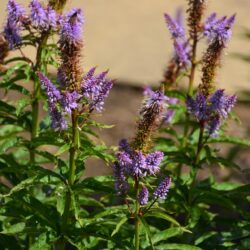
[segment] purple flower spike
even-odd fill
[[[213,93],[209,99],[210,104],[210,108],[211,112],[216,112],[222,116],[224,118],[226,118],[234,105],[235,105],[237,99],[235,95],[231,96],[228,96],[224,94],[224,90],[223,89],[219,89]]]
[[[8,11],[8,20],[13,23],[13,22],[17,24],[21,22],[22,22],[23,17],[24,19],[25,9],[19,4],[18,4],[13,0],[9,0],[7,7]]]
[[[236,95],[232,95],[234,96],[227,96],[225,101],[224,108],[225,113],[224,117],[226,118],[228,114],[234,106],[237,100],[237,99]]]
[[[207,110],[208,110],[205,96],[201,93],[198,93],[195,100],[194,100],[189,96],[188,96],[186,101],[187,107],[188,112],[193,114],[198,120],[199,121],[203,121],[207,119]]]
[[[9,0],[7,8],[8,9],[8,13],[7,22],[4,28],[4,32],[6,40],[8,41],[9,47],[11,50],[16,48],[17,47],[21,44],[21,38],[22,22],[24,19],[25,10],[24,9],[21,5],[17,4],[14,0]]]
[[[170,177],[166,177],[159,185],[155,190],[153,194],[154,199],[158,199],[158,198],[162,199],[166,199],[171,183],[171,179]]]
[[[144,88],[143,95],[148,98],[151,98],[154,94],[154,92],[151,88],[151,87],[148,86]]]
[[[131,160],[130,154],[126,153],[128,152],[123,151],[119,153],[118,152],[117,158],[118,156],[119,163],[120,165],[129,168],[129,167],[132,163],[132,158]]]
[[[94,69],[91,69],[85,76],[81,85],[83,94],[88,100],[90,109],[94,109],[98,112],[101,112],[103,108],[104,102],[108,95],[113,85],[113,81],[106,79],[107,71],[100,74],[96,76],[94,76]]]
[[[212,13],[206,20],[204,26],[204,34],[207,38],[210,34],[210,32],[215,24],[216,24],[216,19],[217,15],[216,13]]]
[[[63,48],[63,46],[64,43],[68,44],[72,44],[74,45],[78,43],[81,43],[82,39],[82,28],[84,21],[83,14],[81,9],[76,9],[74,8],[69,12],[62,22],[63,23],[62,26],[60,34],[60,40],[59,42]]]
[[[144,109],[146,109],[150,107],[151,106],[157,104],[155,105],[161,106],[168,101],[168,97],[164,95],[165,94],[160,91],[153,91],[149,89],[148,89],[144,91],[146,98],[144,105]]]
[[[183,31],[185,32],[184,26],[184,22],[183,9],[180,7],[179,7],[176,12],[176,18],[175,16],[176,23],[180,26],[178,27],[182,27]]]
[[[144,185],[143,187],[139,194],[138,199],[141,206],[146,205],[148,202],[149,191],[148,190]]]
[[[219,132],[219,129],[221,124],[221,120],[219,116],[220,115],[215,115],[215,116],[211,118],[208,122],[207,127],[208,134],[213,137],[214,137],[218,136]]]
[[[163,159],[164,155],[161,151],[155,151],[157,152],[149,153],[146,157],[146,162],[147,168],[150,174],[155,175],[159,170],[159,166]]]
[[[113,167],[113,171],[115,180],[115,189],[119,195],[125,194],[128,190],[129,189],[129,185],[124,174],[124,170],[122,166],[121,166],[117,163],[115,163]]]
[[[48,22],[47,17],[46,11],[38,0],[32,0],[30,4],[31,13],[31,17],[32,23],[35,28],[38,28],[42,30],[45,29],[47,29],[48,24],[46,23]]]
[[[133,157],[133,161],[131,165],[131,174],[138,177],[142,177],[146,176],[147,165],[146,164],[146,158],[144,154],[140,151],[136,152],[134,152]]]
[[[168,109],[170,110],[167,110],[163,118],[163,121],[169,124],[171,124],[172,121],[175,114],[175,110],[174,110]]]
[[[38,76],[40,80],[42,87],[44,87],[46,91],[48,98],[48,105],[51,118],[52,122],[52,128],[62,130],[67,128],[67,124],[62,113],[59,109],[59,103],[62,97],[59,91],[51,82],[48,78],[41,73],[38,73]]]
[[[61,99],[61,95],[59,91],[52,83],[48,78],[41,73],[38,73],[38,76],[40,80],[41,84],[46,90],[48,96],[48,100],[49,102],[53,102],[53,103],[57,102]]]
[[[185,34],[183,27],[178,24],[178,22],[177,22],[171,18],[172,17],[167,14],[164,14],[165,21],[171,34],[173,38],[174,39],[178,38],[182,38],[186,35]]]
[[[169,98],[168,103],[168,104],[172,105],[176,105],[178,103],[178,99],[173,97],[174,98]]]
[[[205,96],[201,93],[198,93],[196,97],[195,104],[195,115],[199,121],[206,120],[207,118],[207,105]]]
[[[56,28],[57,24],[57,22],[58,18],[56,13],[55,10],[54,10],[49,6],[46,11],[48,28],[50,27],[54,29]]]
[[[79,97],[79,94],[75,91],[71,92],[70,94],[70,92],[66,92],[62,95],[61,104],[63,108],[67,113],[71,114],[72,110],[76,109],[78,106],[77,101]]]
[[[12,50],[19,46],[21,43],[21,31],[20,29],[15,22],[11,22],[10,20],[7,20],[7,23],[4,29],[4,34],[7,41],[8,41],[9,47]]]
[[[219,111],[223,108],[225,100],[225,96],[224,91],[223,89],[218,89],[220,90],[217,90],[213,93],[209,99],[210,105],[209,109],[213,112],[214,110],[214,112]]]
[[[219,19],[216,19],[216,13],[212,13],[207,19],[205,22],[204,29],[204,36],[206,36],[210,42],[211,41],[217,40],[222,43],[225,43],[230,39],[232,32],[231,28],[234,23],[235,19],[235,15],[232,16],[228,18],[226,17],[225,16]]]
[[[235,104],[237,99],[235,95],[231,96],[228,96],[225,94],[223,89],[218,89],[213,93],[206,99],[200,91],[196,96],[195,100],[190,97],[188,97],[186,102],[187,106],[188,112],[192,114],[196,117],[199,122],[204,122],[206,130],[210,136],[217,136],[219,132],[219,128],[223,120],[223,119],[227,118],[228,114],[231,110]]]
[[[65,130],[67,127],[67,123],[62,114],[59,110],[56,104],[52,102],[48,102],[49,110],[52,122],[52,128],[54,129]]]
[[[171,123],[173,118],[175,114],[175,110],[168,108],[168,109],[165,114],[163,118],[163,121],[169,124]],[[176,105],[178,103],[178,99],[176,98],[169,98],[168,103],[170,105]]]
[[[182,42],[180,42],[176,40],[174,42],[174,46],[176,55],[176,59],[180,66],[189,66],[191,63],[189,59],[189,50],[185,41],[184,43]]]
[[[122,151],[129,152],[130,154],[131,150],[129,143],[127,139],[121,139],[119,143],[119,150]]]
[[[32,0],[31,4],[30,2],[31,14],[31,18],[33,26],[38,29],[42,31],[46,31],[50,29],[51,28],[56,28],[57,24],[57,15],[56,13],[50,6],[46,8],[44,8],[38,0]]]

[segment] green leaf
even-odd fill
[[[116,233],[118,233],[122,225],[127,222],[128,218],[127,217],[123,217],[118,223],[116,226],[116,227],[113,231],[111,235],[112,238]]]
[[[208,143],[216,143],[220,142],[223,143],[227,143],[239,145],[250,147],[250,141],[248,140],[243,139],[236,137],[230,137],[232,136],[228,137],[226,136],[224,137],[210,138],[208,141]]]
[[[51,248],[51,243],[47,242],[47,233],[42,233],[37,239],[36,237],[34,244],[31,245],[29,249],[30,250],[50,250]]]
[[[211,164],[219,164],[226,167],[229,167],[237,169],[241,169],[240,166],[230,160],[227,159],[222,157],[209,157],[208,160],[210,163]]]
[[[90,189],[95,190],[95,192],[106,193],[110,193],[114,192],[114,190],[111,186],[112,183],[113,185],[113,178],[110,176],[100,176],[96,177],[89,177],[85,179],[80,183],[75,184],[72,188],[73,190],[77,190]]]
[[[24,222],[20,222],[20,223],[15,224],[8,227],[5,227],[3,231],[0,233],[10,235],[19,233],[23,231],[25,227],[25,223]]]
[[[155,249],[154,246],[150,230],[150,228],[145,219],[141,217],[140,220],[142,223],[144,227],[150,243],[151,249],[153,250]]]
[[[97,122],[93,120],[89,121],[87,125],[91,126],[91,125],[96,127],[101,128],[107,129],[112,128],[115,126],[113,125],[109,125]]]
[[[10,90],[15,90],[27,96],[29,95],[29,90],[24,87],[20,85],[14,83],[15,80],[23,79],[25,77],[20,76],[18,77],[17,77],[10,81],[5,82],[0,84],[0,88],[4,88],[5,90],[12,89]]]
[[[0,144],[0,154],[3,154],[4,153],[9,149],[16,145],[18,141],[18,138],[16,137],[11,137],[13,138],[8,138],[2,142]]]
[[[181,227],[175,227],[171,228],[158,232],[153,235],[152,240],[154,244],[164,240],[168,240],[166,239],[171,238],[182,234],[183,232],[183,231]]]
[[[83,196],[79,196],[79,203],[84,206],[91,206],[104,207],[102,203],[95,199],[90,197]],[[78,193],[80,192],[75,192]]]
[[[65,206],[65,190],[64,186],[61,185],[57,187],[56,192],[56,206],[57,210],[61,216],[63,214]]]
[[[63,144],[65,145],[61,146],[55,154],[55,156],[59,156],[60,155],[66,151],[68,151],[70,149],[71,145],[69,144]]]
[[[8,137],[9,140],[11,136],[12,135],[18,133],[24,130],[23,129],[23,128],[20,127],[15,125],[3,125],[2,127],[1,125],[0,134],[0,140],[2,140],[4,138]]]
[[[229,208],[234,210],[237,209],[234,203],[228,198],[224,195],[218,191],[215,190],[209,191],[200,192],[198,189],[196,192],[198,194],[194,202],[196,204],[202,203],[211,204],[216,204],[222,207],[229,209]]]
[[[37,176],[34,176],[30,177],[24,180],[17,185],[12,188],[8,194],[1,195],[0,193],[0,197],[8,197],[17,192],[29,186],[35,185],[35,182],[34,182],[37,178]]]
[[[24,108],[28,106],[30,104],[30,100],[27,98],[21,98],[23,99],[18,100],[16,104],[16,115],[18,116],[22,113]]]
[[[163,244],[155,247],[156,250],[204,250],[198,247],[185,244],[180,244],[171,243],[167,244]]]
[[[163,219],[168,221],[173,224],[177,226],[181,226],[180,225],[174,218],[170,216],[165,213],[157,212],[153,212],[151,211],[147,213],[143,216],[146,217],[155,217]]]
[[[213,184],[213,188],[219,191],[231,191],[235,189],[236,188],[240,187],[241,185],[237,183],[223,182],[221,183],[215,183]],[[247,187],[250,188],[250,186],[249,184],[249,187]],[[249,189],[249,193],[250,191],[250,189]]]
[[[127,205],[121,205],[119,206],[115,206],[107,207],[105,211],[98,213],[94,215],[95,219],[100,218],[102,218],[106,216],[112,216],[112,217],[117,214],[119,215],[121,214],[125,214],[123,213],[127,212]]]
[[[217,232],[211,231],[212,232],[207,232],[202,235],[203,236],[198,237],[195,241],[195,245],[199,245],[200,244],[205,240],[206,240],[211,237],[218,234]]]

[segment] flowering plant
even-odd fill
[[[108,79],[108,71],[97,74],[95,67],[83,71],[81,60],[84,41],[83,36],[84,17],[81,9],[73,9],[67,13],[63,12],[66,1],[50,0],[46,6],[37,0],[31,0],[28,11],[14,0],[8,0],[8,14],[0,40],[0,88],[5,91],[0,102],[0,155],[1,189],[0,204],[0,249],[183,249],[187,250],[210,249],[246,249],[250,248],[249,237],[249,185],[218,180],[214,174],[207,171],[214,164],[237,169],[241,169],[231,158],[220,155],[213,143],[230,143],[239,146],[250,147],[249,141],[226,135],[225,129],[229,118],[235,117],[231,112],[236,102],[236,95],[227,95],[225,90],[217,88],[215,84],[216,73],[225,49],[231,37],[235,16],[218,18],[215,12],[204,19],[206,4],[205,0],[188,0],[187,21],[188,32],[185,31],[182,14],[179,10],[175,19],[168,14],[163,14],[172,38],[174,53],[164,74],[164,78],[157,89],[146,88],[138,117],[136,135],[131,139],[121,139],[118,147],[107,148],[98,138],[95,128],[110,128],[93,120],[93,112],[101,113],[115,81]],[[91,157],[99,158],[108,165],[113,175],[88,177],[84,176],[85,163]],[[197,50],[199,45],[204,40],[207,46],[200,59]],[[29,58],[26,50],[32,48],[36,53],[35,59]],[[199,66],[202,72],[198,85],[194,79]],[[207,178],[200,177],[200,172],[206,170]],[[182,88],[186,77],[188,82],[187,88]],[[16,51],[20,56],[12,56],[11,51]],[[17,101],[12,97],[17,93]]]

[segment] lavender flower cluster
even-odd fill
[[[128,178],[132,176],[139,185],[141,179],[150,176],[155,176],[160,170],[160,165],[163,159],[164,155],[161,151],[148,152],[148,144],[151,138],[154,126],[157,126],[158,120],[162,120],[162,113],[164,113],[164,107],[169,99],[169,98],[165,96],[163,92],[159,91],[154,91],[147,87],[144,92],[145,98],[140,112],[141,116],[138,125],[138,131],[134,140],[130,145],[126,139],[121,140],[119,144],[119,150],[117,154],[117,162],[114,164],[113,169],[115,180],[115,188],[118,194],[126,194],[129,188]],[[171,180],[168,176],[166,179],[162,181],[158,187],[154,190],[153,197],[155,202],[158,198],[165,199],[169,189]],[[142,206],[147,204],[149,199],[149,191],[146,186],[143,186],[139,194],[136,198],[140,204]]]
[[[235,19],[235,15],[232,15],[232,16],[228,18],[225,16],[221,18],[217,19],[217,15],[216,13],[212,13],[206,20],[204,26],[204,30],[203,32],[205,37],[207,37],[210,42],[217,40],[224,44],[225,43],[229,40],[232,34],[232,32],[231,28],[234,23]]]
[[[209,135],[214,136],[218,135],[219,128],[225,118],[227,118],[228,114],[236,103],[236,95],[229,96],[225,94],[223,89],[218,89],[207,98],[200,92],[198,92],[195,98],[188,96],[186,103],[187,105],[188,112],[194,115],[199,122],[204,124],[207,130]]]
[[[95,68],[91,68],[82,78],[80,84],[80,88],[75,89],[71,89],[70,86],[66,86],[62,85],[62,90],[59,91],[48,78],[41,73],[37,74],[42,85],[47,92],[49,109],[52,120],[52,128],[64,129],[68,126],[64,117],[66,114],[71,114],[73,110],[79,109],[79,105],[83,105],[91,112],[95,110],[98,112],[102,111],[105,99],[108,95],[113,83],[111,80],[107,79],[107,71],[95,76]],[[68,13],[65,18],[61,19],[65,21],[62,24],[62,30],[60,33],[60,44],[74,45],[82,42],[81,41],[82,28],[83,20],[82,11],[78,9],[74,9]],[[79,62],[73,58],[78,55],[78,50],[76,54],[70,50],[78,47],[70,46],[65,49],[61,47],[64,58],[67,53],[73,54],[72,60],[70,61],[72,68],[72,72],[69,73],[75,75],[79,72],[74,72],[78,65],[74,66]],[[57,74],[60,76],[59,82],[70,82],[67,72],[61,70],[63,69],[68,69],[68,67],[60,67]]]
[[[126,140],[122,140],[120,144],[119,152],[117,156],[120,166],[122,166],[125,170],[127,175],[139,177],[144,177],[148,175],[155,175],[159,170],[159,166],[163,158],[163,153],[159,151],[154,152],[146,155],[142,152],[140,151],[132,150]]]
[[[162,121],[168,123],[166,124],[171,124],[173,118],[175,114],[175,110],[170,108],[169,105],[175,105],[178,103],[178,99],[173,97],[169,97],[165,95],[162,94],[158,99],[165,104],[164,107],[162,118]],[[151,102],[157,98],[154,96],[158,95],[149,87],[146,87],[143,93],[145,97],[145,101],[147,105]]]
[[[190,47],[186,38],[184,25],[183,24],[180,12],[179,10],[176,20],[175,20],[169,15],[165,13],[164,15],[165,21],[171,34],[173,41],[175,52],[175,60],[177,64],[181,67],[186,67],[190,65],[190,58],[189,54],[190,50]]]
[[[170,177],[166,177],[163,181],[161,181],[159,185],[156,188],[153,193],[153,199],[154,201],[158,199],[162,199],[163,200],[167,198],[167,195],[169,191],[169,189],[171,185],[171,179]],[[143,186],[138,196],[138,199],[141,206],[145,205],[148,203],[149,197],[149,192],[147,188],[148,187]]]
[[[160,170],[160,165],[163,159],[164,154],[160,151],[157,151],[146,154],[141,151],[132,149],[126,139],[122,139],[119,144],[119,151],[117,155],[118,160],[119,161],[115,163],[113,168],[115,180],[115,188],[118,194],[124,194],[128,191],[129,187],[127,180],[128,177],[143,178],[150,175],[156,175]],[[170,186],[170,179],[168,176],[155,190],[153,195],[154,199],[160,198],[165,199]],[[140,204],[143,205],[147,204],[148,200],[149,192],[147,188],[144,185],[138,197]],[[166,180],[168,180],[168,184],[166,184]]]
[[[175,56],[174,61],[175,59],[177,65],[181,68],[185,68],[189,66],[191,62],[190,55],[191,50],[190,47],[189,40],[186,38],[184,25],[182,19],[183,19],[180,10],[178,10],[176,19],[174,19],[169,15],[165,13],[164,15],[165,21],[172,37],[175,51]],[[221,18],[217,18],[216,13],[212,13],[201,26],[197,32],[207,38],[211,42],[217,40],[224,44],[228,41],[231,36],[232,32],[231,28],[235,20],[235,15],[228,18],[225,16]]]
[[[7,20],[6,24],[4,28],[4,34],[7,41],[8,41],[9,47],[12,50],[19,47],[22,42],[22,31],[26,30],[31,31],[29,30],[33,29],[39,33],[46,32],[51,29],[51,30],[55,30],[59,26],[59,22],[60,16],[49,6],[45,7],[37,0],[32,0],[30,4],[29,3],[30,13],[26,15],[25,9],[22,5],[18,4],[15,0],[9,0],[8,2],[7,9],[8,13]]]

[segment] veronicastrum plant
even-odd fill
[[[207,1],[199,0],[188,0],[187,21],[188,33],[185,32],[184,18],[180,8],[174,20],[168,13],[164,14],[165,21],[172,37],[174,48],[174,56],[170,61],[164,74],[164,78],[157,91],[145,90],[145,102],[140,114],[138,125],[138,131],[131,143],[121,140],[117,157],[117,161],[114,166],[115,187],[128,207],[127,218],[134,218],[134,237],[133,242],[135,249],[249,249],[249,214],[245,211],[249,205],[249,185],[221,181],[208,169],[216,165],[240,170],[239,166],[221,155],[218,149],[213,147],[213,143],[227,143],[249,147],[249,141],[226,135],[225,130],[228,118],[233,117],[230,113],[236,102],[236,96],[226,94],[224,89],[217,88],[215,83],[216,73],[232,33],[232,28],[235,21],[235,15],[219,17],[215,12],[204,18]],[[203,42],[207,47],[200,57],[198,53],[199,45]],[[201,70],[201,79],[196,84],[195,77],[197,70]],[[152,131],[158,130],[162,133],[152,140]],[[202,170],[206,172],[206,177],[197,178]],[[120,220],[119,227],[126,222],[126,218]],[[187,88],[182,84],[183,80],[188,83]],[[157,187],[159,178],[164,180]],[[165,198],[169,190],[169,199]],[[160,202],[163,198],[166,202]]]
[[[92,131],[92,127],[107,127],[91,119],[91,114],[95,112],[101,112],[106,98],[114,82],[107,79],[107,71],[96,75],[94,67],[83,74],[81,62],[81,55],[83,44],[83,31],[84,17],[81,9],[73,9],[67,13],[62,13],[66,1],[50,1],[47,6],[36,0],[30,2],[28,11],[21,5],[14,0],[10,0],[7,7],[8,15],[1,37],[1,88],[5,90],[1,104],[1,154],[0,159],[2,180],[1,185],[1,249],[33,249],[48,248],[64,249],[69,245],[79,246],[80,250],[86,245],[97,244],[101,237],[88,241],[91,235],[98,235],[97,230],[92,225],[89,216],[94,207],[98,206],[101,211],[104,206],[93,197],[95,187],[91,181],[81,179],[84,169],[84,164],[87,158],[93,156],[108,161],[113,157],[106,152],[105,144],[96,145],[90,138],[97,135]],[[26,52],[33,48],[36,54],[34,59]],[[53,68],[58,71],[56,77],[50,73]],[[16,92],[20,93],[16,102],[13,96]],[[21,55],[15,56],[11,55],[13,50]],[[42,107],[48,112],[49,116],[44,115]],[[89,227],[83,232],[80,228]],[[81,221],[84,216],[86,221]]]
[[[204,18],[207,1],[199,0],[188,0],[187,21],[188,32],[186,32],[181,10],[177,11],[176,19],[164,13],[165,21],[172,37],[174,53],[164,74],[164,78],[158,89],[145,88],[144,99],[138,118],[136,135],[130,140],[122,139],[113,157],[103,143],[97,144],[95,127],[110,127],[92,120],[92,113],[100,113],[113,84],[107,77],[108,72],[95,73],[97,69],[83,70],[81,60],[83,45],[83,33],[84,17],[81,9],[73,9],[67,13],[63,11],[66,1],[50,0],[46,6],[37,0],[30,1],[29,11],[14,0],[8,0],[8,14],[0,40],[1,87],[4,91],[0,103],[0,170],[1,174],[0,243],[1,249],[181,249],[189,250],[206,249],[249,249],[249,215],[246,211],[249,204],[249,185],[219,180],[209,169],[214,165],[238,169],[238,165],[220,154],[214,143],[231,143],[237,146],[250,146],[248,141],[226,135],[227,119],[236,117],[231,111],[236,102],[236,96],[227,94],[225,90],[217,88],[215,82],[217,69],[231,36],[235,15],[228,17],[219,17],[214,13]],[[89,157],[96,157],[110,163],[113,176],[99,176],[84,178],[84,164]],[[200,57],[197,51],[201,43],[207,47]],[[36,54],[33,60],[26,51],[32,47]],[[196,82],[197,70],[201,70],[201,78]],[[200,177],[200,172],[206,170],[206,177]],[[13,97],[18,92],[17,102]]]

